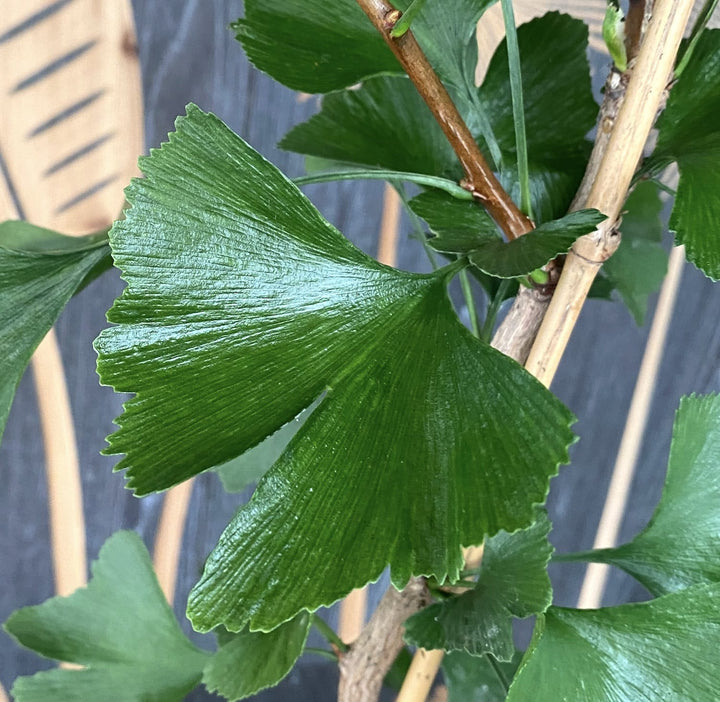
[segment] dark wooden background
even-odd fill
[[[147,147],[159,145],[188,101],[215,112],[252,145],[292,176],[302,173],[302,158],[277,150],[274,145],[287,130],[316,110],[315,98],[305,101],[252,68],[226,25],[243,13],[240,0],[180,0],[170,3],[153,0],[133,0],[144,83]],[[560,551],[591,548],[649,326],[638,329],[620,303],[588,302],[552,389],[577,414],[580,440],[573,448],[571,464],[553,481],[549,509],[554,523],[553,542]],[[122,476],[112,473],[114,459],[99,456],[114,419],[121,411],[121,398],[98,386],[92,341],[105,324],[105,312],[123,286],[117,275],[107,274],[73,300],[57,323],[79,441],[90,559],[94,559],[103,542],[118,528],[135,529],[151,548],[163,496],[137,499],[124,489]],[[31,378],[27,374],[20,385],[0,451],[0,622],[18,607],[41,602],[53,594],[42,445]],[[647,521],[659,497],[664,476],[674,411],[682,394],[712,392],[720,387],[718,368],[720,291],[690,265],[685,268],[679,299],[680,311],[674,315],[637,474],[622,530],[622,539],[631,538]],[[248,496],[226,495],[214,473],[198,478],[191,505],[178,584],[177,613],[182,619],[184,601],[206,557],[234,511]],[[382,201],[382,185],[375,182],[312,187],[307,192],[326,216],[364,250],[374,255]],[[257,700],[335,700],[334,668],[307,655],[280,687],[257,696]],[[4,632],[0,633],[0,680],[9,689],[15,677],[52,665],[17,647]],[[552,566],[556,604],[574,605],[584,570],[581,566]],[[614,573],[606,595],[606,604],[646,598],[646,592],[628,577]],[[399,266],[409,269],[424,269],[423,255],[417,244],[403,237]],[[597,88],[607,68],[602,56],[594,55]],[[196,692],[191,699],[213,699],[204,692]],[[336,615],[334,609],[327,614],[332,623]],[[382,592],[375,585],[373,600]]]

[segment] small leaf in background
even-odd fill
[[[657,145],[647,167],[649,171],[675,160],[679,166],[680,176],[676,198],[669,225],[676,235],[676,243],[685,245],[687,258],[713,280],[720,280],[720,238],[717,233],[720,219],[720,170],[718,166],[720,159],[720,92],[718,88],[718,76],[720,72],[720,29],[703,31],[686,68],[671,91],[667,106],[656,123],[659,131]]]
[[[523,368],[470,335],[452,311],[446,288],[452,268],[429,275],[410,274],[380,265],[358,250],[324,219],[296,187],[213,116],[191,105],[167,143],[141,162],[146,178],[133,181],[126,194],[133,207],[110,234],[114,258],[128,285],[108,315],[114,326],[97,338],[101,381],[136,396],[127,403],[107,451],[126,454],[117,467],[128,470],[130,486],[142,493],[163,489],[241,454],[281,427],[323,394],[324,398],[223,534],[191,596],[188,610],[196,628],[271,630],[303,609],[311,611],[378,577],[389,563],[394,585],[403,586],[414,572],[455,577],[462,565],[461,545],[482,542],[486,534],[528,526],[572,440],[571,414]]]
[[[504,702],[506,698],[508,689],[523,656],[522,652],[516,651],[511,661],[507,662],[492,661],[489,656],[473,656],[463,651],[451,651],[444,656],[442,664],[443,677],[448,691],[448,702]]]
[[[344,88],[375,75],[404,72],[392,53],[355,0],[335,0],[329,4],[321,0],[276,0],[271,4],[258,0],[245,0],[245,17],[232,25],[248,56],[254,65],[288,87],[310,93],[325,93]],[[442,79],[466,91],[472,83],[476,52],[474,37],[475,25],[484,11],[494,0],[446,0],[425,4],[413,21],[411,29],[434,67]],[[398,9],[405,10],[412,0],[400,0],[394,3]]]
[[[140,538],[134,532],[120,531],[107,540],[92,568],[92,578],[88,585],[67,597],[55,597],[40,605],[17,610],[5,624],[5,629],[22,645],[46,657],[86,666],[81,670],[53,670],[18,679],[11,691],[17,702],[86,702],[93,699],[108,702],[181,701],[199,682],[209,654],[196,648],[183,634],[157,582],[149,556]]]
[[[593,97],[587,56],[588,29],[583,22],[561,13],[552,12],[520,26],[517,33],[520,52],[529,160],[531,193],[535,220],[540,223],[560,217],[566,213],[583,175],[591,147],[584,136],[594,125],[598,109]],[[494,134],[501,148],[509,156],[501,173],[501,181],[515,201],[519,203],[519,189],[515,161],[515,137],[506,43],[502,42],[493,56],[478,96],[491,122]]]
[[[507,243],[499,239],[482,244],[477,250],[469,254],[470,262],[486,273],[495,277],[510,278],[525,275],[543,266],[560,254],[566,253],[580,236],[591,233],[607,217],[593,208],[570,213],[559,219],[542,224],[532,231]]]
[[[410,200],[409,205],[416,214],[426,221],[430,230],[436,235],[427,242],[435,249],[442,252],[463,254],[474,250],[488,241],[500,240],[500,235],[494,222],[487,212],[474,201],[461,201],[444,193],[432,190],[422,193]]]
[[[610,283],[618,292],[639,327],[643,324],[647,310],[648,298],[650,294],[658,290],[667,271],[667,255],[661,244],[663,230],[663,226],[659,216],[663,206],[659,196],[657,185],[649,181],[639,182],[625,203],[621,226],[622,241],[618,249],[603,265],[602,270]]]
[[[34,350],[52,326],[72,295],[111,265],[107,236],[102,234],[85,237],[70,237],[20,221],[7,221],[0,224],[0,342],[0,440],[4,429],[17,386]]]
[[[220,478],[225,491],[231,493],[238,493],[243,491],[250,485],[257,482],[278,459],[290,441],[310,415],[317,404],[314,404],[256,446],[234,459],[214,469]]]
[[[312,622],[311,617],[307,612],[302,612],[293,619],[282,624],[272,631],[267,633],[246,630],[228,637],[218,651],[212,657],[205,668],[202,681],[208,691],[218,693],[231,702],[246,698],[264,689],[275,685],[287,675],[303,651]]]
[[[720,638],[720,584],[697,586],[644,603],[592,610],[579,610],[551,607],[538,621],[531,646],[510,689],[506,702],[556,702],[561,699],[576,702],[656,702],[660,700],[691,700],[695,702],[716,702],[720,697],[720,676],[717,663]],[[675,545],[669,541],[665,546],[674,552]]]
[[[321,111],[305,122],[294,127],[279,143],[280,148],[329,160],[380,167],[396,170],[444,176],[458,169],[457,160],[445,136],[411,81],[406,76],[382,76],[365,81],[360,87],[327,95],[323,98]]]
[[[648,526],[630,542],[619,547],[585,552],[577,555],[577,560],[590,560],[612,564],[630,573],[655,595],[671,592],[695,584],[720,581],[720,435],[720,395],[683,397],[676,416],[666,479],[662,497]]]
[[[324,93],[349,86],[369,76],[389,72],[401,73],[402,69],[390,50],[355,0],[335,0],[331,3],[314,0],[276,0],[270,4],[263,0],[245,0],[245,17],[232,25],[250,60],[254,65],[288,87],[310,93]]]
[[[429,606],[408,619],[405,624],[405,640],[412,645],[429,649],[462,650],[476,656],[490,653],[498,660],[510,662],[515,654],[512,632],[512,617],[522,618],[544,612],[552,602],[552,588],[547,572],[547,566],[553,550],[547,539],[551,525],[544,510],[538,510],[537,519],[531,527],[511,534],[501,532],[486,541],[479,576],[475,587],[462,594]]]

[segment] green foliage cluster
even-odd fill
[[[491,2],[426,2],[411,28],[508,191],[517,201],[526,186],[538,229],[507,243],[490,217],[455,184],[462,175],[453,152],[402,69],[354,1],[246,0],[246,16],[234,26],[253,64],[294,89],[327,94],[318,114],[283,137],[281,147],[306,155],[315,180],[380,176],[399,187],[424,245],[447,260],[431,274],[406,273],[377,263],[357,249],[323,218],[299,188],[212,115],[190,105],[166,143],[141,160],[143,175],[126,189],[130,208],[110,232],[75,240],[22,223],[0,224],[0,433],[21,374],[33,350],[73,294],[114,261],[127,285],[107,316],[112,325],[96,341],[100,382],[131,394],[108,445],[138,496],[160,491],[214,468],[232,491],[259,480],[253,496],[227,526],[189,598],[188,615],[195,629],[217,633],[217,652],[200,651],[184,637],[155,580],[145,547],[133,533],[119,532],[103,546],[87,589],[14,613],[4,627],[19,643],[49,658],[83,665],[19,679],[12,691],[18,702],[101,699],[123,702],[179,700],[198,683],[235,701],[280,681],[303,652],[315,611],[389,571],[397,589],[415,575],[427,576],[437,601],[406,622],[408,644],[448,650],[443,666],[451,700],[593,700],[719,699],[720,676],[713,666],[720,638],[720,396],[685,398],[676,419],[665,493],[650,524],[634,540],[617,548],[556,557],[612,563],[639,579],[655,598],[645,603],[586,612],[551,606],[549,521],[543,509],[552,476],[568,458],[573,416],[541,383],[459,323],[446,290],[455,275],[469,271],[487,291],[486,329],[499,303],[604,219],[593,209],[566,214],[590,154],[586,135],[597,115],[586,58],[587,28],[568,16],[552,12],[517,29],[517,43],[524,86],[524,115],[513,110],[508,46],[500,45],[479,88],[474,85],[474,24]],[[670,223],[691,260],[710,277],[720,278],[718,139],[720,32],[705,31],[693,47],[659,123],[658,146],[641,166],[621,224],[625,243],[605,267],[598,294],[617,293],[639,323],[665,269],[657,178],[674,161],[681,177]],[[513,646],[512,621],[536,615],[534,640],[523,654]],[[477,571],[463,571],[462,546],[485,543],[483,563]],[[527,125],[527,170],[516,144],[518,118]],[[423,187],[411,200],[404,194],[407,181]]]

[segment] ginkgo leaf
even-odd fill
[[[720,239],[717,235],[717,223],[720,219],[720,170],[716,167],[720,159],[720,94],[717,79],[720,69],[720,28],[703,32],[688,63],[670,93],[667,105],[658,121],[658,140],[656,148],[646,167],[650,171],[658,169],[674,160],[678,164],[680,176],[674,205],[670,220],[670,229],[676,232],[676,243],[685,245],[686,257],[714,281],[720,279]]]
[[[303,651],[312,622],[309,614],[301,613],[292,620],[281,625],[269,633],[244,631],[231,636],[212,657],[205,668],[202,681],[208,691],[218,693],[230,701],[244,699],[268,687],[274,686],[287,675]]]
[[[188,605],[196,628],[272,629],[304,609],[313,610],[378,577],[389,563],[394,584],[401,587],[413,573],[455,577],[462,565],[461,545],[481,542],[487,534],[528,526],[560,462],[566,461],[572,416],[545,388],[514,362],[473,337],[456,319],[445,290],[452,268],[421,276],[384,267],[363,254],[322,218],[300,191],[216,118],[191,106],[166,145],[141,162],[146,178],[134,181],[126,193],[133,207],[110,234],[114,258],[128,286],[108,315],[118,325],[103,332],[97,341],[100,379],[120,391],[137,393],[127,404],[107,451],[126,454],[119,464],[139,494],[163,489],[244,452],[283,425],[324,393],[324,398],[224,532]]]
[[[497,239],[481,244],[477,250],[469,254],[470,262],[484,272],[496,277],[507,278],[522,276],[542,267],[558,255],[568,251],[577,238],[595,230],[596,226],[607,218],[595,209],[587,209],[573,212],[559,219],[544,223],[532,231],[514,240],[507,242]]]
[[[646,314],[649,295],[660,287],[667,270],[667,255],[661,243],[663,230],[663,226],[659,216],[663,206],[658,194],[658,187],[649,180],[638,184],[628,198],[624,206],[621,227],[622,241],[617,251],[604,263],[602,269],[610,283],[617,291],[638,325],[642,325]]]
[[[464,254],[475,250],[488,241],[499,240],[500,234],[495,223],[485,210],[472,201],[460,201],[444,193],[433,190],[429,190],[411,199],[409,205],[416,214],[426,221],[431,231],[436,235],[427,242],[435,249],[442,252]]]
[[[355,0],[335,0],[330,4],[316,0],[276,0],[271,4],[257,0],[245,0],[245,17],[234,24],[237,36],[254,65],[289,87],[311,93],[323,93],[347,87],[369,77],[384,73],[402,73],[403,69]],[[432,64],[444,80],[465,90],[472,85],[477,52],[474,40],[475,25],[482,14],[495,0],[446,0],[426,4],[414,20],[411,28]],[[405,10],[412,0],[396,0],[394,6],[401,10]]]
[[[547,572],[547,566],[553,550],[548,541],[548,536],[551,526],[544,511],[539,511],[535,523],[530,527],[512,534],[502,532],[487,540],[484,548],[480,573],[474,588],[462,594],[432,605],[413,615],[405,622],[405,640],[410,644],[428,649],[463,650],[477,657],[490,652],[499,661],[511,661],[515,653],[512,631],[512,621],[514,617],[522,618],[545,611],[552,601],[552,588]]]
[[[123,531],[115,534],[105,543],[92,567],[92,578],[88,585],[67,597],[55,597],[40,605],[17,610],[5,624],[5,628],[19,643],[46,657],[85,666],[80,670],[53,670],[17,679],[12,691],[16,702],[86,702],[92,699],[113,702],[179,701],[198,684],[209,654],[195,647],[183,634],[157,582],[148,553],[139,537],[133,532]]]
[[[717,664],[717,653],[720,641],[720,584],[697,586],[644,603],[592,610],[577,610],[552,607],[539,618],[531,645],[511,686],[506,702],[555,702],[562,700],[577,702],[656,702],[660,700],[691,700],[695,702],[716,702],[720,697],[720,677]]]
[[[523,656],[522,652],[516,651],[511,661],[505,662],[491,660],[489,656],[473,656],[463,651],[453,651],[446,654],[443,659],[442,666],[443,677],[448,691],[448,702],[504,702],[510,684]]]
[[[632,575],[656,595],[675,591],[695,584],[720,581],[720,450],[720,395],[683,397],[676,416],[665,485],[662,497],[650,522],[632,541],[615,548],[602,549],[564,556],[563,560],[588,560],[608,563],[618,566]]]
[[[19,221],[0,222],[0,440],[4,429],[17,386],[34,350],[52,326],[73,294],[111,265],[106,233],[85,237],[69,237]]]

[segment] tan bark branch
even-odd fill
[[[367,625],[354,645],[340,660],[340,682],[337,702],[374,702],[378,699],[384,677],[403,646],[403,623],[411,615],[429,604],[430,597],[423,578],[413,578],[402,591],[397,591],[391,584]]]
[[[684,247],[675,247],[671,253],[667,276],[663,284],[637,379],[622,438],[602,514],[593,546],[594,549],[611,547],[616,544],[634,475],[638,456],[646,426],[652,397],[682,274],[685,258]],[[587,569],[578,602],[578,608],[600,608],[609,570],[606,564],[590,563]]]
[[[427,699],[444,657],[444,650],[428,650],[420,648],[415,654],[396,702],[416,702]]]
[[[692,7],[692,0],[659,0],[654,6],[652,18],[640,50],[602,160],[585,204],[602,212],[609,218],[595,233],[578,239],[568,255],[558,284],[525,367],[542,382],[549,387],[592,283],[601,265],[617,248],[619,240],[614,228],[627,195],[630,184],[664,95],[666,86]]]
[[[440,126],[456,154],[465,172],[466,180],[465,185],[485,207],[508,237],[513,239],[531,230],[534,225],[521,211],[502,187],[487,163],[468,128],[443,85],[410,30],[398,38],[391,37],[390,32],[401,16],[400,12],[385,0],[356,0],[400,62]]]

